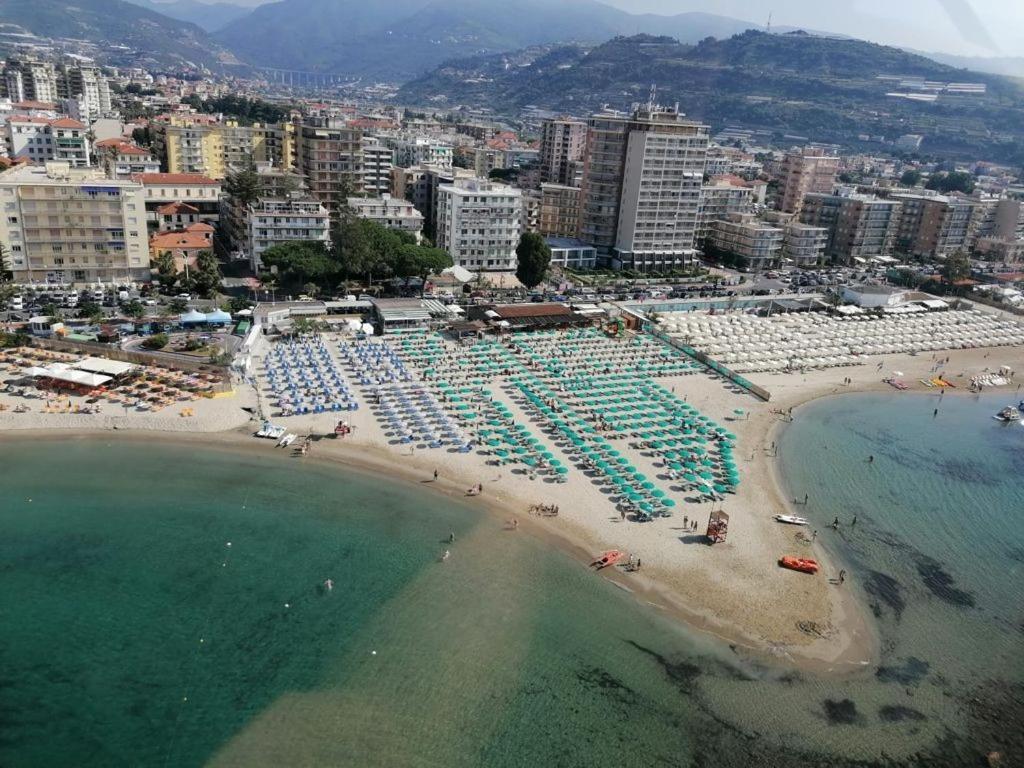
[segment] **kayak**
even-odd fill
[[[791,556],[782,556],[779,561],[780,566],[789,569],[811,574],[816,574],[819,569],[819,565],[816,560]]]
[[[809,525],[809,521],[805,518],[794,516],[777,514],[773,518],[779,522],[793,525],[804,526]]]
[[[624,553],[618,550],[612,550],[604,553],[592,562],[591,566],[599,570],[617,563],[622,557]]]

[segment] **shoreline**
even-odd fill
[[[327,468],[338,466],[375,479],[386,477],[414,488],[443,496],[455,502],[478,507],[488,518],[501,525],[512,517],[519,521],[519,527],[542,542],[551,545],[583,566],[589,566],[593,553],[584,540],[557,526],[558,517],[548,520],[524,513],[515,500],[493,495],[466,496],[463,479],[442,476],[436,481],[419,460],[404,465],[393,461],[393,457],[375,447],[323,438],[314,443],[314,451],[301,459],[282,451],[270,452],[281,459],[308,462]],[[768,666],[792,667],[823,674],[849,674],[863,669],[868,662],[843,661],[826,654],[811,652],[815,644],[796,652],[778,653],[734,624],[683,604],[668,586],[646,576],[611,569],[594,575],[604,579],[673,622],[685,632],[699,633],[727,646],[736,654],[741,650],[753,661]],[[34,428],[27,427],[0,433],[0,445],[40,439],[49,440],[69,439],[80,440],[108,439],[130,442],[146,442],[154,438],[164,443],[183,445],[201,443],[206,447],[263,456],[276,445],[271,441],[255,442],[249,431],[243,427],[213,432],[196,432],[129,429]],[[853,643],[845,643],[840,651],[847,651]]]
[[[713,546],[678,546],[702,541],[702,536],[676,536],[673,518],[655,524],[619,526],[618,516],[600,517],[608,499],[596,493],[586,477],[564,485],[533,483],[520,474],[492,466],[480,455],[459,456],[422,450],[408,453],[387,441],[370,407],[349,414],[356,431],[344,439],[318,438],[307,461],[400,481],[480,508],[500,525],[514,517],[526,531],[587,566],[596,552],[615,547],[644,557],[643,574],[612,569],[599,575],[686,629],[727,645],[743,658],[769,666],[794,667],[836,676],[856,674],[878,665],[882,642],[866,601],[854,584],[843,590],[825,579],[844,564],[822,541],[806,542],[795,538],[798,532],[771,519],[775,513],[798,514],[769,443],[776,443],[789,424],[773,411],[798,407],[825,397],[876,392],[898,393],[883,381],[881,361],[925,378],[937,359],[906,355],[882,361],[871,358],[857,367],[760,376],[757,382],[774,394],[769,404],[729,389],[727,382],[706,373],[662,380],[664,386],[680,387],[692,404],[713,417],[743,404],[747,418],[724,417],[739,436],[743,483],[724,503],[733,518],[729,542]],[[43,439],[106,439],[196,443],[248,453],[266,453],[275,443],[251,437],[256,421],[243,407],[257,402],[257,391],[243,384],[230,399],[208,401],[194,420],[165,415],[88,416],[0,413],[0,441]],[[1024,370],[1024,352],[1018,348],[980,348],[942,353],[957,360],[947,368],[971,372],[945,375],[951,382],[981,371],[991,354]],[[779,555],[810,550],[824,566],[817,579],[781,570],[776,563]],[[326,421],[309,417],[274,418],[297,434],[324,434]],[[509,405],[517,420],[531,420],[497,378],[492,386],[496,397]],[[527,514],[528,506],[539,501],[560,503],[564,512],[553,519]],[[465,489],[482,481],[486,484],[483,496],[466,497]],[[907,394],[938,396],[938,392],[915,383]],[[700,517],[708,513],[707,503],[679,509]],[[435,468],[442,472],[438,482],[430,481]],[[973,394],[961,387],[950,394]]]

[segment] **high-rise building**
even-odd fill
[[[458,179],[470,179],[475,178],[471,170],[454,167],[449,170],[427,166],[417,166],[410,168],[395,167],[392,171],[392,187],[394,197],[409,200],[423,216],[424,224],[423,233],[432,240],[436,240],[436,222],[438,189],[441,184],[452,184]]]
[[[896,200],[882,199],[867,195],[810,194],[805,197],[800,216],[800,223],[826,228],[828,232],[825,254],[831,261],[848,265],[865,262],[880,257],[892,257],[902,212],[902,203]]]
[[[10,58],[5,63],[2,83],[7,97],[13,102],[24,101],[33,101],[56,104],[60,97],[57,69],[53,63],[34,59]]]
[[[902,213],[896,239],[896,247],[899,252],[919,258],[941,258],[958,251],[967,251],[973,246],[975,214],[978,207],[977,202],[969,198],[954,196],[915,194],[895,194],[891,198],[902,203]]]
[[[781,255],[784,262],[797,266],[812,266],[818,264],[822,258],[828,241],[829,229],[809,225],[794,221],[784,225],[784,234]]]
[[[404,137],[390,138],[385,141],[394,151],[394,161],[395,165],[406,168],[420,165],[428,165],[445,169],[451,169],[454,157],[454,149],[451,145],[426,137]]]
[[[575,238],[579,230],[580,189],[576,187],[544,182],[541,186],[541,198],[538,228],[540,234],[550,237]]]
[[[578,186],[582,172],[583,159],[587,138],[587,122],[563,117],[543,121],[540,154],[541,182],[570,186]]]
[[[375,197],[391,194],[392,189],[391,175],[393,166],[393,150],[379,141],[376,137],[364,136],[362,142],[363,164],[363,189],[366,194]]]
[[[43,165],[19,165],[0,173],[0,199],[4,212],[0,220],[0,240],[7,244],[14,279],[20,282],[82,283],[96,281],[141,281],[150,279],[150,264],[142,186],[134,181],[108,179],[97,169],[73,168],[66,162],[51,161]]]
[[[99,67],[84,65],[64,65],[58,68],[58,96],[62,99],[72,100],[77,103],[78,119],[91,121],[108,115],[112,111],[111,97],[108,79]]]
[[[516,250],[522,229],[522,193],[516,188],[479,179],[457,179],[452,183],[439,185],[438,190],[436,222],[436,244],[450,253],[454,263],[472,271],[511,271],[517,267]]]
[[[259,200],[289,200],[293,194],[305,191],[304,179],[291,169],[275,166],[268,162],[258,162],[251,165],[247,163],[229,168],[225,181],[226,190],[243,186],[238,183],[243,174],[255,172],[254,183],[249,191],[254,199],[246,199],[227,193],[220,196],[220,229],[226,245],[231,251],[243,255],[252,262],[250,246],[250,205]]]
[[[310,117],[296,127],[295,169],[305,177],[310,193],[323,203],[332,216],[336,215],[347,197],[364,193],[364,174],[363,135],[361,129],[350,127],[342,121],[331,118]]]
[[[808,148],[802,151],[787,153],[782,161],[778,210],[789,213],[799,213],[805,196],[809,194],[827,194],[832,193],[839,167],[839,158],[825,155],[822,150],[815,148]]]
[[[709,132],[708,127],[688,120],[675,110],[648,105],[631,114],[597,114],[589,120],[581,195],[580,237],[597,248],[599,256],[620,267],[643,271],[678,266],[692,261],[696,257],[695,240],[698,229],[701,190]]]

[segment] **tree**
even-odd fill
[[[195,268],[191,273],[192,290],[205,297],[209,297],[214,294],[221,285],[222,276],[219,263],[212,251],[202,251],[198,254]]]
[[[907,187],[915,187],[921,181],[921,172],[915,169],[909,169],[903,173],[900,179],[900,185]]]
[[[79,316],[88,319],[91,324],[99,324],[105,317],[104,313],[100,305],[92,301],[88,301],[82,303],[79,307]]]
[[[157,279],[162,292],[167,293],[171,293],[176,286],[179,280],[179,275],[176,268],[174,257],[170,251],[164,251],[159,253],[156,259]]]
[[[243,310],[250,309],[253,305],[252,301],[245,297],[239,297],[237,296],[229,298],[222,306],[223,310],[232,314],[235,314]]]
[[[516,276],[521,283],[529,289],[533,289],[543,281],[549,267],[551,259],[551,249],[540,234],[526,231],[521,237],[519,244],[516,249],[517,262]]]
[[[396,276],[405,278],[407,286],[410,278],[419,277],[424,285],[429,274],[436,274],[453,265],[451,257],[445,250],[431,247],[407,243],[400,247],[393,269]]]
[[[292,241],[273,246],[265,251],[261,257],[264,268],[274,269],[284,285],[296,290],[301,286],[312,283],[322,287],[328,285],[338,272],[338,267],[324,243],[319,241]]]
[[[229,174],[224,182],[224,191],[231,197],[245,206],[254,202],[259,198],[261,186],[260,178],[251,154],[244,167]]]
[[[0,243],[0,283],[5,283],[9,281],[13,278],[13,273],[8,265],[8,248],[2,243]]]
[[[157,350],[165,348],[169,342],[169,338],[167,334],[163,333],[159,333],[148,337],[142,341],[142,346],[150,350]]]
[[[172,313],[177,314],[184,313],[187,309],[188,305],[186,300],[179,298],[174,298],[169,305],[169,309]]]
[[[937,173],[932,175],[926,184],[926,189],[939,191],[945,194],[953,192],[961,192],[967,194],[973,192],[975,185],[975,179],[970,173],[964,172],[951,171],[946,173]]]
[[[138,300],[133,300],[124,306],[124,311],[126,315],[135,321],[141,320],[145,315],[145,308]]]
[[[970,260],[966,254],[959,251],[948,256],[942,266],[941,273],[944,279],[950,283],[969,278],[971,273],[971,265]]]

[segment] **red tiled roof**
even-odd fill
[[[46,125],[50,124],[54,121],[50,118],[36,116],[18,115],[13,115],[7,119],[9,123],[28,123]]]
[[[25,100],[12,104],[12,107],[16,109],[35,110],[54,110],[56,105],[52,103],[33,100]]]
[[[59,128],[72,128],[85,129],[86,126],[82,123],[69,117],[65,117],[51,121],[51,126]]]
[[[150,240],[150,247],[157,249],[176,249],[187,250],[206,249],[210,247],[211,243],[209,235],[200,232],[178,231],[155,233]]]
[[[533,303],[529,304],[503,305],[494,305],[493,310],[502,318],[542,317],[560,315],[569,316],[573,314],[572,310],[563,304],[553,303]]]
[[[199,185],[210,186],[219,186],[221,183],[201,174],[181,173],[144,173],[142,174],[133,174],[132,180],[140,182],[145,185],[164,185],[169,184],[188,185],[195,186]]]
[[[188,214],[199,214],[198,208],[182,201],[175,201],[161,206],[157,208],[157,213],[161,215]]]
[[[191,224],[185,228],[185,232],[206,233],[214,233],[214,227],[207,223],[203,222],[197,222],[192,224]]]
[[[93,145],[97,148],[115,147],[126,143],[126,139],[118,137],[103,139],[95,141]]]
[[[117,146],[117,154],[128,155],[146,156],[151,154],[149,150],[146,149],[133,144],[125,143]]]

